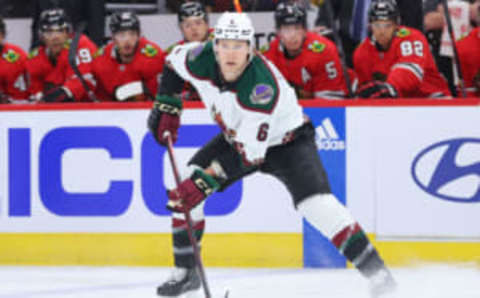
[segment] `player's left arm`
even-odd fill
[[[77,51],[76,62],[79,70],[86,82],[89,86],[91,90],[95,90],[96,83],[93,74],[93,59],[94,55],[97,51],[97,48],[95,44],[89,40],[85,39],[80,44]],[[69,96],[76,100],[80,100],[86,97],[86,91],[82,84],[80,79],[76,76],[72,68],[68,65],[66,72],[66,80],[63,86]]]
[[[394,87],[400,96],[418,88],[422,84],[425,73],[425,66],[427,61],[429,48],[425,37],[420,34],[413,34],[407,38],[405,38],[400,42],[395,50],[398,58],[396,62],[392,67],[388,76],[386,82]]]

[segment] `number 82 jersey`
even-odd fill
[[[373,40],[370,37],[365,39],[354,52],[354,66],[360,85],[366,82],[374,80],[386,81],[395,87],[400,97],[421,97],[442,98],[450,96],[450,92],[446,81],[438,70],[433,57],[429,49],[428,43],[425,37],[420,31],[408,27],[400,26],[396,32],[391,42],[390,47],[386,50],[380,50]]]

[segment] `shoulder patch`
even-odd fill
[[[158,49],[157,49],[153,46],[150,44],[146,44],[144,48],[141,50],[142,54],[150,58],[155,57],[158,53]]]
[[[3,57],[7,62],[11,63],[14,63],[19,60],[20,56],[21,55],[12,49],[10,49],[5,53],[4,52]]]
[[[93,58],[96,58],[103,55],[104,54],[105,46],[104,46],[100,48],[95,52],[95,55],[94,53]]]
[[[320,42],[316,40],[314,41],[308,45],[308,49],[315,53],[320,53],[324,51],[326,47],[326,44]]]
[[[28,59],[32,59],[38,55],[39,53],[39,49],[38,47],[33,49],[29,52],[28,57]]]
[[[262,54],[268,51],[269,51],[270,47],[270,44],[268,43],[260,47],[260,53],[262,53]]]
[[[246,68],[245,72],[243,73],[235,87],[237,91],[237,101],[245,109],[268,114],[272,113],[278,101],[279,93],[279,87],[275,78],[275,75],[269,67],[268,63],[260,56],[255,56],[252,60],[250,66]]]
[[[190,50],[189,49],[188,56],[188,61],[191,62],[192,62],[201,54],[205,47],[206,43],[203,43],[195,47]]]
[[[250,94],[250,99],[252,103],[262,105],[267,104],[272,101],[275,95],[273,88],[269,85],[265,84],[257,84],[253,89],[251,95]]]
[[[65,49],[69,49],[72,42],[72,39],[70,38],[65,42],[64,47]]]
[[[406,28],[402,28],[398,30],[396,34],[398,37],[403,38],[408,36],[411,35],[411,31]]]

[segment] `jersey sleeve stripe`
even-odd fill
[[[392,70],[398,68],[407,70],[411,72],[421,81],[423,81],[424,73],[423,69],[418,64],[412,63],[396,63],[392,68]]]
[[[314,96],[319,98],[330,99],[344,99],[346,98],[346,94],[342,91],[324,90],[322,91],[318,91],[314,93]]]
[[[440,92],[434,92],[429,95],[429,98],[437,98],[439,99],[446,98],[444,99],[451,98],[451,96],[444,94],[446,93]]]

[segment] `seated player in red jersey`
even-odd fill
[[[81,101],[88,100],[87,92],[81,81],[75,74],[68,61],[68,54],[72,36],[71,31],[71,25],[65,13],[62,9],[50,9],[42,12],[39,23],[40,25],[40,37],[42,44],[40,47],[34,49],[30,52],[27,67],[30,78],[30,93],[33,99],[48,102],[58,102]],[[85,80],[89,85],[93,86],[93,77],[91,72],[93,56],[97,49],[96,45],[86,36],[82,35],[79,40],[76,59],[76,63],[79,70]]]
[[[15,45],[5,42],[6,32],[6,26],[2,18],[0,18],[0,98],[0,103],[18,103],[23,102],[28,99],[26,72],[26,65],[27,55],[21,48]]]
[[[354,52],[354,68],[358,78],[360,86],[356,96],[363,98],[427,97],[432,98],[447,98],[451,96],[446,80],[439,72],[424,35],[418,30],[400,25],[399,12],[396,2],[392,0],[374,0],[371,4],[368,12],[370,36],[364,40]]]
[[[183,37],[183,39],[169,47],[166,51],[169,53],[175,46],[191,42],[206,42],[213,34],[213,30],[209,28],[208,14],[203,4],[200,2],[191,1],[193,2],[186,2],[181,5],[178,12],[178,24]],[[186,82],[180,97],[183,101],[199,101],[200,99],[196,90],[190,83]]]
[[[347,86],[341,68],[341,64],[336,45],[328,39],[315,33],[306,30],[307,18],[305,9],[297,4],[285,3],[280,3],[277,7],[275,13],[275,19],[277,34],[277,38],[272,41],[264,54],[281,72],[296,91],[299,98],[309,98],[342,99],[347,96]]]
[[[480,97],[480,29],[478,27],[473,30],[464,38],[456,42],[460,63],[461,69],[465,85],[467,96],[472,97]],[[458,94],[460,94],[461,90]]]
[[[141,36],[141,31],[139,19],[133,12],[118,12],[111,15],[109,26],[112,33],[112,41],[104,47],[99,50],[95,57],[93,65],[93,71],[96,82],[96,87],[95,91],[97,98],[101,101],[138,101],[153,100],[158,89],[159,77],[162,74],[165,57],[164,53],[158,45]]]

